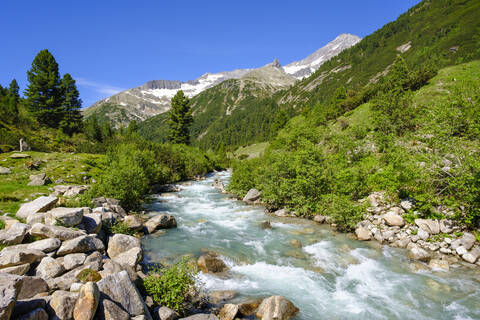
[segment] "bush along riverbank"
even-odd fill
[[[361,241],[376,241],[382,244],[408,249],[408,256],[411,260],[425,263],[430,269],[438,271],[448,271],[451,265],[457,267],[461,265],[468,267],[480,267],[480,237],[478,233],[468,229],[465,224],[460,224],[453,216],[453,211],[444,206],[436,208],[441,219],[425,219],[417,218],[418,213],[414,199],[406,199],[397,204],[387,197],[385,192],[374,192],[367,197],[359,201],[365,209],[362,220],[358,222],[353,230],[357,239]],[[257,205],[263,204],[261,198],[261,192],[251,188],[242,200],[248,204]],[[331,217],[322,215],[316,215],[311,218],[318,223],[325,223],[336,229],[337,225]],[[267,210],[268,213],[281,217],[297,217],[295,213],[287,209]]]

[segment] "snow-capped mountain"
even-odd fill
[[[170,100],[178,90],[183,90],[188,97],[192,97],[209,88],[229,79],[239,79],[246,76],[257,75],[257,79],[261,73],[264,82],[275,81],[279,83],[271,83],[274,87],[278,85],[301,79],[310,75],[315,71],[325,62],[345,49],[351,47],[359,41],[359,37],[349,34],[341,34],[331,42],[302,60],[293,62],[283,67],[277,60],[266,66],[273,66],[278,69],[270,79],[264,74],[265,66],[257,69],[239,69],[216,73],[206,73],[197,79],[188,81],[154,80],[148,82],[141,86],[123,91],[108,98],[99,101],[84,110],[84,115],[88,117],[95,114],[99,119],[108,119],[117,127],[125,124],[132,120],[142,121],[155,115],[168,111],[170,107]],[[284,76],[278,74],[284,72]]]
[[[358,43],[361,39],[360,37],[350,34],[341,34],[333,40],[307,57],[299,61],[295,61],[283,67],[284,71],[298,79],[302,79],[309,76],[319,68],[322,64],[338,54],[342,51]]]

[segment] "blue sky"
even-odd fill
[[[60,66],[60,73],[71,73],[76,80],[85,106],[119,91],[140,85],[147,81],[156,79],[187,80],[196,78],[206,72],[216,72],[238,68],[258,67],[278,58],[283,65],[306,56],[335,38],[339,33],[351,33],[364,37],[397,17],[420,0],[400,0],[272,1],[252,0],[232,1],[209,1],[131,0],[71,1],[60,0],[37,1],[8,0],[2,2],[0,13],[0,27],[2,34],[0,53],[0,84],[5,86],[15,77],[24,91],[27,84],[26,72],[37,52],[46,47],[52,52]]]

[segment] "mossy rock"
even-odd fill
[[[83,283],[90,282],[90,281],[97,282],[101,280],[102,278],[99,272],[95,270],[87,268],[83,270],[76,276],[78,280],[79,280]]]

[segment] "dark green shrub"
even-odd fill
[[[126,223],[119,221],[112,221],[108,222],[103,222],[102,227],[107,234],[120,234],[133,235],[135,231],[131,229]]]

